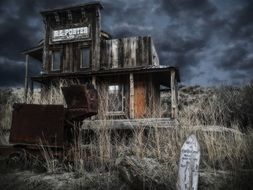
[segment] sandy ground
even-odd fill
[[[108,189],[117,190],[115,189],[127,190],[129,189],[127,185],[119,179],[117,172],[100,172],[97,170],[91,172],[85,171],[81,174],[72,172],[48,173],[44,171],[43,167],[37,165],[36,167],[28,166],[20,159],[13,161],[13,158],[10,159],[6,157],[0,157],[0,190],[63,190],[77,190],[82,189],[95,190],[99,189],[104,190]]]
[[[9,173],[0,173],[0,189],[3,190],[56,190],[60,190],[64,189],[69,190],[90,189],[88,190],[105,189],[120,189],[125,190],[123,189],[128,189],[126,185],[121,182],[116,176],[115,174],[107,173],[100,173],[102,174],[94,173],[86,173],[81,176],[77,176],[73,173],[52,174],[44,173],[37,173],[29,171],[13,171]]]

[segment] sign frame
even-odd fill
[[[63,27],[59,28],[55,28],[50,30],[49,44],[56,44],[72,42],[81,41],[87,41],[91,40],[91,29],[90,25],[83,26],[83,25],[81,26]],[[54,40],[54,35],[58,35],[55,38]]]

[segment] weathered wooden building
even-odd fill
[[[178,68],[171,66],[163,66],[159,64],[159,59],[151,37],[147,36],[116,39],[112,39],[110,34],[104,32],[101,28],[101,12],[102,6],[98,1],[81,5],[50,10],[41,12],[45,27],[44,38],[37,47],[32,48],[24,52],[26,56],[27,65],[26,74],[26,90],[29,85],[32,91],[34,82],[40,83],[42,88],[42,92],[44,92],[53,85],[55,85],[57,80],[62,79],[70,80],[77,79],[82,83],[93,83],[99,94],[99,100],[100,109],[97,118],[127,119],[150,118],[159,117],[160,99],[160,85],[165,86],[171,89],[171,118],[176,117],[178,112],[177,97],[177,84],[180,80]],[[29,76],[29,56],[41,62],[42,71],[39,76]]]

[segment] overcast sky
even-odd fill
[[[133,36],[150,35],[154,40],[161,64],[174,66],[178,66],[180,70],[182,82],[186,84],[212,85],[221,84],[239,84],[253,80],[253,0],[103,0],[102,23],[103,30],[107,31],[115,38]],[[23,85],[25,57],[20,52],[36,45],[43,37],[43,23],[39,12],[46,9],[87,2],[88,1],[82,0],[2,0],[0,2],[0,86],[18,86]],[[40,64],[33,62],[32,71],[34,74],[39,68]]]

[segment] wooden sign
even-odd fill
[[[73,40],[87,38],[89,37],[89,27],[78,27],[74,28],[70,28],[57,30],[53,30],[52,33],[51,41],[54,42],[70,40]]]
[[[197,190],[198,186],[198,173],[200,158],[200,147],[195,135],[192,135],[187,138],[181,149],[180,161],[179,166],[179,171],[177,189],[180,190]]]

